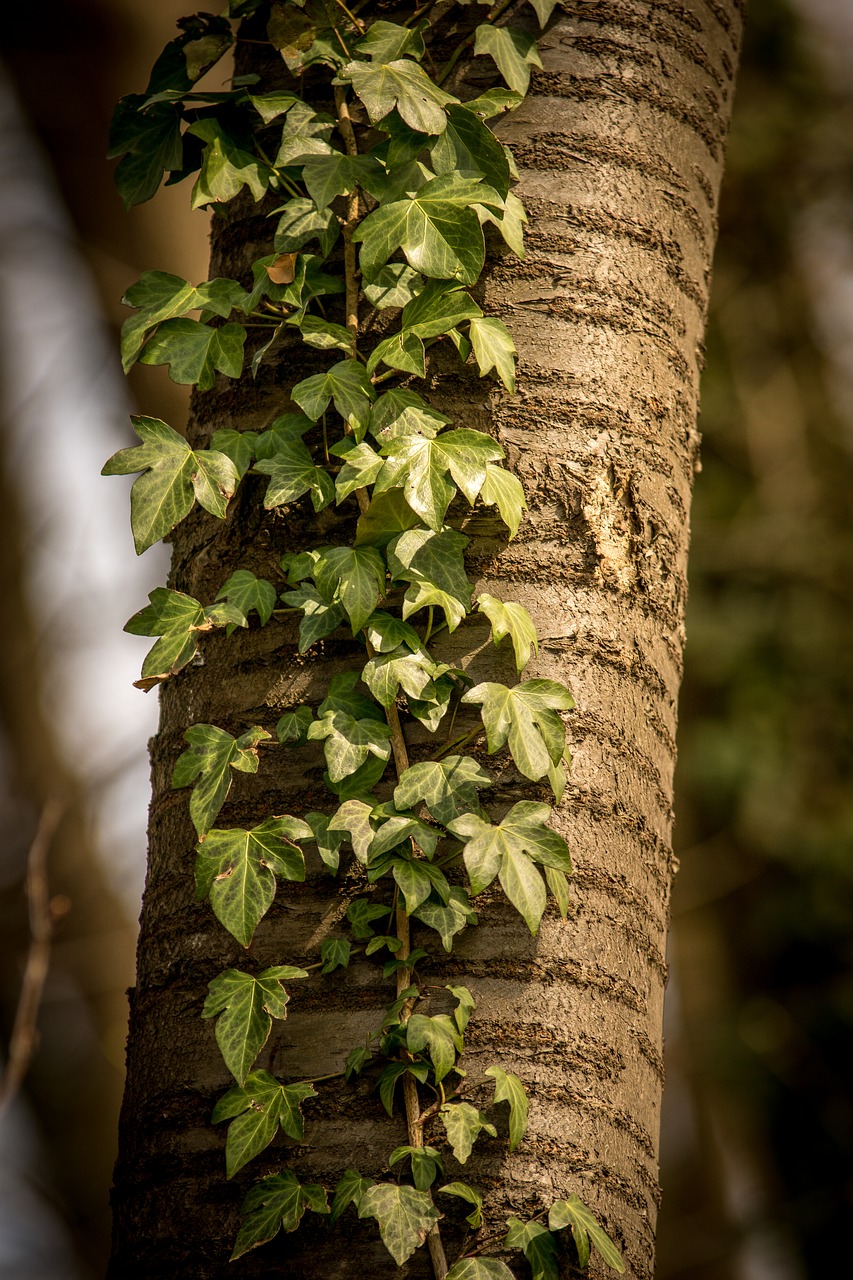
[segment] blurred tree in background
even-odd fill
[[[659,1280],[813,1280],[836,1272],[853,1209],[853,1093],[846,1053],[853,1029],[853,724],[853,649],[850,644],[853,531],[853,99],[843,83],[853,67],[853,23],[843,0],[751,0],[722,213],[703,399],[704,469],[696,488],[686,682],[682,696],[677,841],[683,862],[675,899],[668,1101],[665,1128]],[[3,1043],[11,1023],[27,929],[21,881],[23,857],[45,795],[43,779],[64,774],[71,815],[52,855],[52,892],[69,892],[73,911],[59,928],[52,993],[28,1097],[54,1168],[44,1175],[76,1235],[76,1276],[101,1274],[106,1251],[105,1208],[120,1082],[112,1038],[130,974],[132,935],[105,870],[115,851],[94,845],[84,797],[49,719],[27,721],[25,693],[36,701],[42,658],[61,629],[27,621],[25,545],[3,535],[2,583],[10,627],[0,647],[3,854],[0,905]],[[168,189],[162,202],[124,214],[102,158],[111,103],[143,80],[174,19],[190,9],[182,0],[46,0],[37,7],[9,6],[0,40],[8,73],[55,172],[112,326],[120,324],[119,295],[147,267],[160,266],[198,280],[207,274],[202,219],[190,219],[181,189]],[[160,370],[144,369],[146,409],[179,425],[182,394]],[[22,502],[4,419],[0,455],[5,460],[4,519]],[[22,1272],[0,1246],[0,1277],[21,1280]],[[129,550],[123,509],[116,539],[125,564]],[[103,484],[94,473],[84,503],[100,503]],[[85,894],[62,877],[85,865]],[[104,951],[106,920],[115,950]],[[32,1276],[58,1279],[42,1265]]]

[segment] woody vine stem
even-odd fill
[[[245,475],[268,477],[263,507],[280,518],[299,508],[353,507],[351,543],[288,549],[279,561],[287,589],[237,565],[210,603],[160,587],[125,629],[155,639],[138,683],[144,690],[181,677],[210,631],[221,628],[232,645],[247,627],[279,627],[283,656],[346,630],[365,652],[362,667],[331,678],[322,703],[288,708],[272,729],[256,724],[237,738],[213,724],[192,724],[172,775],[174,788],[191,788],[189,811],[197,833],[195,886],[226,930],[247,950],[281,883],[306,879],[303,844],[315,844],[325,875],[342,878],[341,849],[350,849],[367,892],[347,907],[350,937],[326,938],[315,963],[275,965],[256,974],[232,967],[211,981],[203,1009],[235,1084],[217,1101],[212,1122],[228,1124],[224,1158],[229,1179],[283,1134],[298,1142],[320,1079],[282,1081],[255,1064],[300,982],[321,982],[352,963],[379,965],[396,992],[366,1042],[353,1048],[342,1065],[343,1077],[369,1076],[392,1116],[400,1083],[408,1141],[388,1154],[390,1177],[378,1180],[349,1168],[333,1188],[298,1181],[281,1150],[280,1169],[248,1190],[232,1258],[297,1228],[309,1209],[333,1225],[348,1210],[373,1221],[398,1268],[425,1244],[437,1280],[512,1280],[506,1258],[520,1250],[542,1280],[558,1277],[562,1257],[585,1268],[593,1245],[611,1268],[625,1270],[614,1242],[575,1193],[482,1238],[483,1198],[473,1183],[456,1176],[436,1187],[448,1160],[461,1169],[484,1138],[499,1139],[495,1123],[463,1095],[488,1083],[468,1080],[459,1064],[475,996],[463,985],[437,989],[422,980],[429,951],[412,943],[412,920],[451,953],[456,937],[477,923],[473,900],[495,880],[535,935],[550,892],[565,919],[572,860],[543,799],[519,801],[495,823],[479,800],[493,779],[464,748],[484,733],[486,753],[508,752],[518,773],[559,802],[564,788],[566,686],[544,679],[481,683],[436,657],[435,638],[464,625],[474,610],[488,622],[496,646],[508,640],[520,675],[537,649],[536,629],[525,607],[483,593],[473,601],[457,499],[494,508],[512,538],[524,514],[524,492],[492,435],[452,424],[422,393],[434,345],[452,343],[462,360],[514,391],[516,348],[503,322],[484,313],[471,294],[485,263],[484,225],[495,227],[508,252],[523,255],[524,207],[513,192],[513,159],[487,123],[520,105],[539,57],[533,36],[509,20],[524,4],[499,3],[484,16],[466,3],[427,3],[389,22],[363,0],[230,0],[225,13],[185,18],[155,65],[146,92],[121,99],[110,132],[118,186],[128,206],[150,199],[168,171],[170,183],[195,174],[191,206],[236,219],[249,194],[269,218],[272,251],[254,262],[245,280],[218,278],[194,286],[174,274],[147,271],[124,299],[134,311],[122,329],[123,364],[168,365],[172,379],[208,392],[222,378],[253,377],[301,341],[334,363],[289,387],[289,402],[264,431],[221,429],[199,450],[158,418],[133,418],[140,444],[110,458],[105,475],[140,473],[131,491],[131,523],[137,553],[166,536],[197,504],[220,521]],[[250,829],[214,826],[237,772],[256,774],[261,753],[314,743],[323,756],[330,811],[270,816]],[[226,91],[206,92],[197,82],[242,39],[265,43],[282,56],[272,84],[253,73],[235,77]],[[507,1106],[510,1151],[524,1138],[528,1103],[521,1079],[494,1063],[484,1074],[494,1082],[493,1108]],[[490,58],[502,83],[465,102],[444,88],[470,57]],[[435,1196],[460,1198],[470,1211],[458,1255],[448,1267]],[[405,725],[414,721],[433,739],[432,754],[410,762]],[[301,95],[305,75],[334,101],[334,116],[317,110]],[[476,727],[452,738],[459,708],[480,714]],[[529,0],[542,27],[556,0]],[[396,782],[384,780],[393,756]]]

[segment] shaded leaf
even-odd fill
[[[493,785],[490,776],[470,757],[451,755],[439,761],[419,762],[404,772],[394,792],[394,803],[400,809],[415,808],[423,801],[435,820],[446,826],[461,814],[481,811],[476,790]]]
[[[193,791],[190,801],[190,812],[199,838],[207,832],[226,799],[231,783],[231,769],[252,773],[258,769],[257,743],[272,737],[267,731],[256,726],[237,738],[216,726],[197,723],[185,732],[185,739],[191,746],[177,759],[172,776],[172,785],[176,790],[193,784]]]
[[[511,1217],[506,1221],[509,1228],[504,1240],[505,1247],[522,1249],[531,1267],[532,1280],[559,1280],[560,1271],[556,1237],[540,1223],[533,1221],[523,1223],[515,1217]]]
[[[336,1185],[329,1221],[331,1226],[335,1223],[342,1213],[351,1203],[358,1207],[364,1192],[374,1185],[373,1179],[363,1177],[354,1169],[348,1169],[341,1177]]]
[[[250,570],[238,569],[233,572],[220,589],[216,597],[217,601],[224,600],[239,609],[245,617],[254,608],[262,625],[266,625],[272,615],[276,603],[277,595],[275,587],[267,580],[258,578]]]
[[[288,1171],[265,1179],[254,1186],[244,1200],[242,1210],[246,1216],[238,1234],[230,1260],[234,1261],[253,1248],[270,1240],[281,1230],[291,1232],[297,1229],[306,1208],[322,1213],[329,1212],[324,1189],[316,1184],[301,1185],[293,1174]]]
[[[246,330],[241,324],[231,323],[217,329],[196,320],[184,318],[166,320],[159,325],[154,335],[148,340],[138,356],[139,362],[146,365],[168,365],[171,381],[183,385],[195,385],[200,390],[211,390],[215,384],[215,376],[218,371],[233,379],[239,378],[242,371]]]
[[[273,456],[259,458],[255,465],[255,471],[270,477],[264,501],[265,508],[269,509],[294,502],[305,494],[309,492],[314,510],[318,512],[334,500],[334,485],[331,477],[326,470],[316,465],[307,447],[299,440],[286,443],[281,443]]]
[[[513,1274],[503,1262],[497,1259],[481,1258],[465,1258],[455,1264],[447,1274],[444,1280],[515,1280]],[[455,1186],[463,1184],[451,1184]]]
[[[245,946],[249,945],[257,925],[272,903],[276,889],[276,877],[293,881],[305,880],[304,854],[291,842],[313,838],[311,828],[300,819],[284,816],[270,818],[248,831],[240,828],[211,830],[198,846],[195,872],[197,897],[209,897],[214,913],[226,929]]]
[[[289,997],[282,984],[283,980],[292,980],[309,976],[305,970],[288,966],[279,966],[265,970],[255,977],[231,968],[210,982],[202,1014],[203,1019],[216,1017],[216,1040],[226,1064],[239,1084],[243,1084],[249,1071],[268,1038],[273,1018],[284,1019]]]
[[[434,1206],[428,1193],[403,1185],[375,1184],[362,1194],[359,1206],[359,1218],[372,1217],[378,1221],[382,1240],[397,1265],[401,1266],[425,1240],[429,1231],[441,1216]]]
[[[444,1173],[443,1162],[440,1154],[435,1148],[428,1146],[419,1147],[408,1145],[404,1145],[394,1149],[388,1160],[389,1169],[402,1160],[408,1157],[411,1162],[412,1176],[416,1189],[420,1191],[428,1191],[435,1179],[438,1172]]]

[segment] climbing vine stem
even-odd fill
[[[512,187],[512,160],[489,124],[520,104],[540,55],[527,28],[503,23],[510,4],[498,3],[483,22],[463,6],[424,4],[399,24],[371,14],[372,4],[296,0],[230,0],[225,14],[187,17],[155,65],[147,89],[118,103],[110,136],[118,187],[128,207],[152,197],[163,179],[193,178],[191,205],[236,221],[250,197],[269,220],[269,248],[241,279],[218,278],[194,285],[172,274],[149,270],[125,295],[132,313],[122,329],[122,364],[167,365],[172,379],[209,393],[220,379],[262,378],[269,367],[281,370],[297,342],[314,350],[319,371],[292,382],[264,430],[220,429],[199,449],[159,418],[133,418],[140,443],[110,458],[105,474],[134,474],[130,525],[140,554],[199,506],[220,521],[247,473],[267,481],[263,506],[278,531],[334,505],[353,512],[351,542],[283,550],[271,580],[238,563],[210,601],[159,586],[126,629],[155,639],[137,683],[144,689],[183,678],[212,630],[236,647],[248,627],[277,627],[284,660],[342,632],[364,653],[364,663],[329,679],[322,701],[290,705],[274,725],[254,724],[237,737],[215,724],[189,724],[171,783],[187,792],[196,845],[195,887],[225,929],[247,950],[280,885],[306,878],[303,845],[314,844],[329,881],[344,880],[348,848],[369,888],[346,908],[348,932],[321,941],[318,959],[252,971],[230,967],[211,981],[202,1007],[234,1083],[217,1102],[211,1120],[226,1125],[225,1164],[229,1179],[267,1149],[279,1133],[302,1140],[305,1107],[338,1072],[286,1082],[257,1065],[274,1027],[305,983],[323,983],[352,964],[379,965],[395,993],[367,1042],[353,1047],[341,1069],[345,1080],[370,1079],[390,1116],[402,1100],[407,1142],[388,1153],[387,1177],[348,1168],[333,1187],[299,1181],[282,1149],[277,1169],[246,1194],[233,1258],[299,1227],[305,1213],[373,1219],[397,1268],[425,1244],[437,1280],[505,1280],[514,1274],[505,1259],[521,1251],[545,1280],[556,1277],[561,1253],[584,1268],[594,1245],[608,1266],[624,1271],[617,1247],[575,1193],[480,1239],[484,1199],[464,1171],[477,1143],[500,1140],[491,1116],[468,1101],[492,1083],[494,1115],[507,1115],[510,1151],[524,1140],[529,1102],[522,1080],[496,1063],[472,1083],[459,1064],[476,998],[466,986],[424,984],[430,936],[450,953],[458,936],[476,924],[475,899],[496,880],[534,935],[550,894],[565,919],[571,861],[567,842],[549,824],[548,788],[558,803],[565,785],[565,713],[573,702],[564,684],[522,674],[538,648],[534,623],[523,605],[471,590],[456,499],[491,510],[514,538],[526,508],[523,490],[494,435],[454,424],[427,398],[425,380],[437,346],[448,348],[511,395],[517,354],[510,333],[471,294],[485,264],[484,225],[494,227],[510,253],[523,255],[524,210]],[[325,768],[325,810],[269,816],[250,828],[216,825],[237,772],[253,775],[270,755],[314,749]],[[480,683],[439,656],[445,635],[467,624],[474,613],[515,659],[516,684]],[[282,57],[280,76],[237,75],[227,91],[205,92],[202,78],[232,47],[243,19]],[[467,748],[485,739],[477,755],[505,753],[534,794],[494,821],[480,801],[493,779]],[[492,62],[499,83],[476,98],[460,98],[443,88],[471,52]],[[427,74],[434,31],[454,13],[464,33],[437,79]],[[454,1197],[469,1210],[457,1260],[449,1268],[438,1222]],[[540,26],[549,21],[555,0],[530,0]],[[453,738],[459,708],[478,720]],[[405,727],[417,726],[417,760],[410,760]]]

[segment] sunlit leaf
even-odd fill
[[[226,1064],[239,1084],[243,1084],[247,1075],[268,1038],[273,1018],[284,1019],[289,998],[281,982],[307,977],[305,970],[288,966],[278,966],[264,971],[255,977],[234,969],[227,970],[210,983],[202,1014],[204,1018],[216,1018],[216,1040]]]
[[[494,1065],[486,1069],[485,1074],[495,1079],[495,1103],[507,1102],[510,1108],[509,1129],[509,1144],[511,1152],[517,1147],[524,1135],[526,1128],[529,1103],[526,1092],[519,1078],[512,1073],[506,1072],[500,1066]]]
[[[276,877],[301,882],[305,877],[304,857],[293,841],[311,839],[313,834],[306,822],[285,815],[268,819],[250,830],[235,828],[208,831],[204,841],[198,845],[195,871],[197,895],[201,898],[209,896],[213,912],[228,931],[245,946],[249,945],[257,925],[272,903],[276,888]]]

